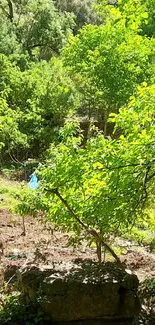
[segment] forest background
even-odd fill
[[[21,214],[31,213],[35,215],[43,211],[45,219],[52,220],[53,224],[62,229],[73,231],[79,236],[82,228],[88,236],[94,235],[97,246],[98,257],[101,261],[101,245],[110,251],[117,260],[116,255],[107,244],[107,238],[121,234],[139,224],[146,226],[148,221],[154,228],[154,199],[155,155],[155,86],[154,82],[155,64],[155,2],[151,0],[120,0],[116,1],[96,0],[68,0],[64,1],[36,0],[0,0],[0,142],[1,166],[10,163],[24,166],[29,159],[35,159],[40,165],[38,172],[40,183],[39,192],[28,193],[18,208]]]

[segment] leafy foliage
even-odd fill
[[[19,150],[27,147],[27,139],[26,135],[21,132],[20,131],[18,127],[19,120],[21,115],[17,110],[17,112],[10,109],[8,107],[7,103],[5,99],[0,99],[0,116],[1,114],[0,123],[0,149],[2,153],[5,152],[11,153],[12,149],[17,149]]]
[[[2,0],[0,4],[0,11],[1,15],[0,22],[1,29],[0,42],[0,52],[6,55],[1,55],[0,64],[1,126],[0,139],[2,157],[7,156],[9,151],[20,160],[24,160],[28,156],[38,157],[49,147],[52,141],[59,141],[58,132],[59,127],[63,125],[65,119],[71,111],[89,122],[82,126],[87,129],[85,138],[89,135],[90,120],[94,119],[96,125],[104,132],[104,136],[112,135],[113,125],[108,122],[110,112],[118,113],[121,106],[127,104],[131,95],[136,93],[137,86],[144,82],[152,83],[154,76],[154,37],[148,37],[143,28],[147,26],[152,16],[149,7],[154,8],[151,0],[130,2],[130,0],[116,1],[103,1],[87,0],[82,2],[73,0],[61,1],[56,2],[47,0],[43,1],[26,0],[18,1]],[[81,29],[76,37],[70,37],[69,42],[63,52],[62,60],[55,57],[59,55],[67,42],[68,36],[74,31],[80,28],[83,24],[87,25]],[[97,20],[95,5],[98,11],[101,21]],[[88,25],[89,23],[101,25]],[[84,144],[87,139],[83,139]]]
[[[36,214],[41,211],[58,227],[72,231],[79,235],[82,226],[88,236],[93,235],[99,249],[102,243],[116,258],[114,253],[106,243],[109,236],[126,232],[143,218],[147,221],[146,212],[154,193],[153,182],[154,174],[154,112],[154,77],[155,43],[153,26],[154,22],[154,2],[150,0],[109,0],[62,1],[38,0],[1,0],[0,5],[0,25],[1,29],[0,42],[0,144],[1,162],[11,158],[17,162],[24,161],[29,157],[37,158],[45,155],[45,151],[48,150],[47,161],[39,168],[40,186],[37,192],[27,192],[21,203],[20,210],[22,214],[29,212]],[[80,127],[81,120],[88,122],[84,133]],[[63,128],[64,120],[68,121]]]
[[[94,116],[96,119],[100,119],[103,123],[103,127],[106,135],[107,120],[110,112],[118,112],[118,109],[123,105],[128,102],[130,96],[136,92],[137,84],[150,81],[154,74],[154,69],[153,65],[154,59],[154,40],[143,37],[137,34],[137,30],[135,31],[132,26],[126,27],[124,17],[120,18],[114,23],[110,21],[106,25],[96,26],[89,25],[82,29],[76,37],[71,37],[67,46],[63,52],[63,58],[66,65],[70,67],[71,71],[78,74],[80,82],[78,86],[82,94],[83,101],[82,104],[82,112],[84,107],[88,108],[85,110],[90,117]]]
[[[118,139],[112,140],[105,139],[102,133],[87,141],[85,149],[81,148],[81,141],[82,137],[78,124],[67,123],[61,133],[63,140],[59,145],[51,147],[46,165],[41,167],[40,171],[41,183],[39,191],[27,200],[26,205],[34,214],[43,211],[48,219],[62,229],[73,231],[79,235],[82,227],[90,233],[89,229],[94,229],[98,235],[98,239],[106,241],[107,237],[111,235],[115,235],[124,233],[145,218],[144,209],[151,198],[153,187],[153,179],[155,176],[154,146],[155,128],[153,123],[155,111],[154,110],[154,86],[148,87],[145,84],[143,88],[139,88],[137,98],[132,97],[127,108],[123,108],[115,119],[116,123],[116,127],[121,127],[123,133]],[[21,211],[24,207],[24,203],[20,207]]]
[[[1,104],[1,141],[5,152],[13,152],[17,156],[20,148],[23,144],[23,154],[27,152],[27,148],[31,149],[33,154],[37,156],[48,147],[52,140],[57,127],[61,125],[66,114],[75,107],[78,97],[75,91],[74,86],[68,75],[66,70],[63,67],[60,60],[54,58],[50,63],[42,62],[37,64],[31,65],[29,69],[22,72],[16,64],[10,62],[6,57],[2,56],[1,59],[1,91],[2,95]],[[12,128],[12,132],[10,132],[10,128]]]
[[[154,35],[154,27],[155,19],[154,15],[155,5],[154,1],[150,0],[138,0],[140,1],[134,0],[135,1],[127,0],[119,0],[118,3],[118,8],[121,12],[126,14],[126,23],[133,21],[135,24],[137,19],[137,23],[139,26],[140,33],[149,37],[153,37]]]
[[[40,311],[38,311],[36,305],[31,303],[31,305],[25,302],[20,292],[16,290],[10,286],[7,286],[7,282],[2,289],[0,291],[0,321],[2,325],[7,324],[14,325],[18,323],[18,325],[23,324],[23,320],[27,325],[32,325],[36,324],[40,325],[44,323],[45,324],[46,324],[43,313]]]
[[[74,29],[74,34],[76,34],[80,28],[84,25],[89,24],[95,24],[99,23],[99,18],[96,11],[94,10],[97,2],[97,0],[86,0],[82,1],[78,0],[58,0],[54,2],[59,11],[66,12],[73,12],[75,16],[75,21],[76,23]]]
[[[0,53],[2,53],[6,55],[9,55],[13,53],[20,52],[20,46],[17,39],[15,34],[14,32],[14,28],[12,28],[12,24],[8,21],[6,17],[2,15],[0,15],[0,28],[1,32],[0,39]]]
[[[18,53],[24,53],[28,52],[31,60],[41,59],[45,59],[49,60],[53,54],[57,53],[58,54],[67,41],[67,37],[72,30],[74,23],[73,15],[69,13],[59,13],[56,9],[52,1],[47,0],[43,1],[26,0],[18,1],[8,1],[2,0],[0,6],[1,14],[7,24],[7,27],[3,27],[3,32],[0,38],[1,42],[9,37],[10,42],[13,38],[18,46],[17,47]],[[7,54],[12,53],[9,41],[6,45],[4,42],[4,49],[2,46],[2,53]],[[11,45],[12,51],[14,48],[14,44]],[[11,30],[11,36],[9,36],[9,30]]]
[[[123,18],[126,26],[130,27],[135,30],[137,30],[140,34],[145,35],[148,37],[153,37],[154,35],[154,28],[155,18],[154,16],[155,4],[153,0],[102,0],[98,0],[97,3],[97,9],[99,14],[102,18],[105,21],[109,21],[109,20],[114,23]]]

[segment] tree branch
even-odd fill
[[[0,6],[3,12],[10,21],[13,22],[13,16],[14,18],[13,9],[13,5],[11,0],[7,0],[7,1],[9,12],[7,12],[7,11],[2,4],[0,0]]]
[[[142,163],[144,164],[136,163],[134,164],[133,162],[132,164],[120,165],[115,167],[111,167],[105,166],[108,170],[115,170],[125,168],[132,167],[145,166],[145,167],[149,164],[147,163]],[[155,159],[152,159],[149,163],[150,166],[150,163],[155,163]],[[100,169],[102,169],[101,167]]]
[[[147,191],[148,176],[151,168],[149,165],[146,167],[146,169],[143,181],[142,195],[141,199],[147,199],[148,194]]]
[[[5,15],[8,17],[6,18],[9,18],[9,14],[0,2],[0,7]]]
[[[7,0],[8,5],[9,9],[9,18],[12,23],[13,21],[14,16],[13,9],[13,5],[11,0]]]
[[[57,189],[54,189],[52,192],[57,195],[62,202],[66,207],[67,209],[78,223],[85,229],[88,230],[88,226],[83,223],[75,213],[71,207],[70,207],[68,203],[61,195],[58,191]]]

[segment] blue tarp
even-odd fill
[[[36,189],[38,186],[38,179],[36,175],[35,174],[34,172],[31,176],[30,174],[30,182],[28,183],[28,187],[31,189]]]

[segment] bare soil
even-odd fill
[[[70,238],[70,234],[56,231],[53,233],[49,230],[45,229],[44,225],[36,219],[29,217],[25,217],[25,223],[26,233],[24,237],[23,232],[23,226],[22,217],[11,214],[7,208],[0,208],[0,241],[2,241],[4,246],[4,254],[1,259],[1,262],[4,266],[7,281],[12,277],[16,269],[22,267],[36,265],[50,265],[54,261],[67,261],[79,258],[97,260],[95,248],[88,247],[85,241],[76,249],[67,245]],[[155,276],[155,254],[147,252],[146,248],[136,246],[130,242],[124,242],[126,249],[125,253],[120,256],[122,262],[125,262],[127,268],[136,273],[140,281],[141,281],[150,276]],[[122,246],[122,240],[117,239],[117,246]]]

